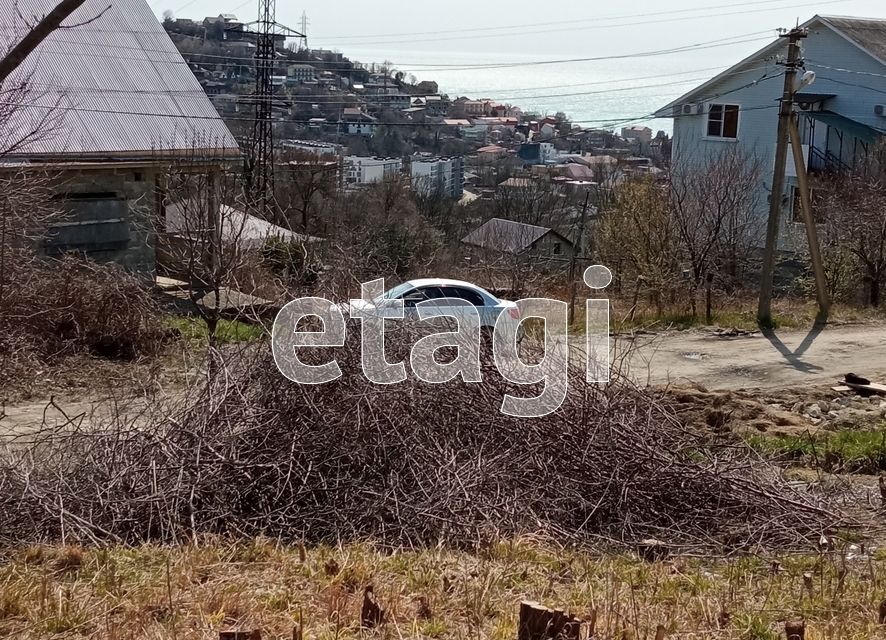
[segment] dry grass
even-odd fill
[[[9,561],[0,570],[0,636],[19,639],[74,638],[183,640],[214,637],[223,628],[262,628],[266,638],[290,637],[293,625],[302,620],[306,638],[404,637],[503,639],[515,638],[519,600],[535,598],[583,616],[596,609],[598,638],[651,638],[657,625],[663,623],[676,638],[768,639],[780,637],[784,619],[806,618],[809,639],[885,637],[877,624],[877,608],[883,596],[884,556],[849,548],[819,555],[714,560],[682,559],[648,564],[630,555],[604,556],[546,546],[528,539],[494,544],[476,555],[441,549],[387,552],[368,544],[334,548],[283,547],[267,539],[232,545],[217,542],[173,548],[152,547],[97,549],[32,547],[9,552]],[[388,611],[388,622],[376,632],[360,631],[359,614],[363,587],[372,583],[381,603]]]
[[[632,298],[616,295],[611,298],[611,319],[614,330],[628,332],[642,329],[659,331],[671,329],[678,330],[707,326],[703,303],[695,316],[691,314],[687,303],[683,302],[663,306],[661,312],[653,305],[641,299],[634,310]],[[757,298],[753,295],[746,294],[741,296],[718,297],[714,300],[712,322],[710,326],[746,330],[757,330]],[[789,328],[809,327],[815,321],[818,309],[814,300],[792,297],[781,297],[773,301],[773,317],[776,328]],[[836,324],[878,323],[885,321],[882,309],[835,303],[830,310],[829,323]],[[577,308],[575,329],[580,329],[584,321],[583,300],[579,299]]]

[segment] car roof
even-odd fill
[[[425,278],[410,280],[407,283],[415,287],[428,286],[442,286],[465,287],[486,292],[489,293],[485,289],[475,284],[464,281],[451,279],[439,278]]]

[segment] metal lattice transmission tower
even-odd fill
[[[276,43],[278,39],[289,37],[305,38],[304,35],[277,23],[275,18],[276,0],[259,0],[259,13],[257,21],[245,26],[253,28],[244,32],[254,35],[256,40],[255,67],[256,82],[254,95],[255,115],[247,165],[247,174],[251,199],[266,219],[271,220],[276,216],[276,201],[274,195],[274,116],[273,112],[274,94],[272,79],[277,59]]]
[[[302,50],[307,50],[308,48],[307,34],[309,21],[306,12],[303,11],[301,18],[300,30],[302,35],[299,41],[299,48]]]

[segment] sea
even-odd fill
[[[508,53],[490,53],[478,54],[426,51],[398,51],[348,47],[346,53],[351,59],[365,64],[389,62],[396,69],[420,81],[431,80],[438,83],[439,91],[451,97],[488,98],[517,106],[524,110],[546,115],[564,112],[574,123],[584,127],[615,129],[630,124],[641,124],[670,133],[672,129],[672,120],[652,118],[655,111],[718,73],[736,61],[736,57],[727,58],[715,52],[670,55],[665,58],[634,58],[617,60],[564,62],[547,64],[553,57]]]

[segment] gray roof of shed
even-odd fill
[[[116,158],[146,157],[175,152],[212,151],[212,155],[231,155],[237,152],[237,143],[145,0],[88,0],[62,24],[77,26],[55,31],[35,50],[3,85],[6,90],[26,80],[31,88],[27,105],[16,114],[8,135],[26,131],[29,125],[44,119],[47,113],[53,113],[53,134],[25,145],[15,155]],[[43,16],[55,7],[57,0],[22,0],[0,2],[0,52],[11,47],[28,28],[20,16]]]
[[[531,248],[533,244],[549,233],[558,234],[550,228],[527,224],[499,218],[493,218],[463,238],[462,243],[507,253],[517,254]]]

